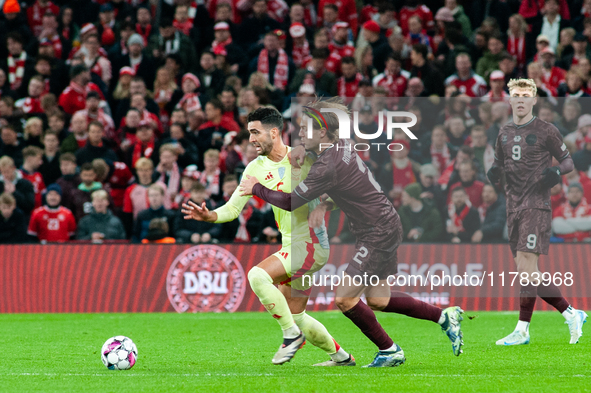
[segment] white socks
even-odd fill
[[[520,330],[519,331],[524,333],[528,333],[530,323],[528,322],[523,321],[519,320],[517,325],[516,330]]]

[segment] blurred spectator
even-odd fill
[[[135,135],[135,139],[132,145],[128,145],[126,156],[126,162],[130,167],[134,167],[139,159],[144,158],[150,158],[153,156],[155,149],[155,140],[153,127],[150,122],[143,120],[139,122]]]
[[[216,97],[222,90],[225,78],[224,74],[216,68],[214,54],[211,52],[206,51],[201,54],[200,65],[200,72],[196,75],[202,83],[202,86],[205,94],[210,97]]]
[[[22,141],[19,141],[17,133],[12,125],[3,125],[0,132],[2,143],[0,146],[0,156],[7,156],[13,159],[16,165],[21,166],[23,162],[23,158],[22,153],[23,145]]]
[[[172,144],[176,149],[178,156],[178,165],[182,168],[195,163],[199,161],[199,156],[197,148],[193,142],[188,138],[186,136],[185,127],[179,123],[171,124],[169,133],[170,137],[160,140],[161,145],[168,144]]]
[[[42,137],[42,133],[43,123],[41,119],[37,117],[30,117],[26,122],[24,128],[24,146],[33,146],[43,148]]]
[[[149,223],[148,227],[148,231],[145,238],[140,243],[147,244],[151,243],[164,244],[176,243],[175,237],[169,236],[170,232],[170,229],[168,221],[166,218],[153,218]]]
[[[31,216],[27,233],[37,239],[43,244],[50,242],[67,242],[74,236],[76,229],[76,222],[74,216],[70,210],[60,205],[61,201],[61,188],[56,184],[52,184],[47,187],[47,192],[45,195],[46,204],[34,210]]]
[[[565,81],[566,75],[566,71],[559,67],[555,66],[556,57],[555,53],[553,49],[548,47],[539,52],[540,60],[544,72],[542,73],[541,80],[552,93],[553,97],[557,95],[557,90],[560,84]]]
[[[115,125],[113,119],[100,106],[100,95],[94,91],[90,91],[86,97],[86,105],[85,109],[76,112],[75,114],[82,114],[86,116],[87,124],[91,124],[93,121],[97,121],[102,124],[104,131],[104,137],[110,139],[115,139]]]
[[[145,82],[148,89],[152,90],[155,76],[155,70],[156,66],[151,56],[143,51],[146,46],[143,37],[139,34],[135,33],[130,36],[127,42],[128,53],[124,55],[120,58],[120,67],[131,67],[134,71],[136,76],[142,78]]]
[[[568,134],[564,138],[564,143],[569,142],[575,145],[577,150],[582,150],[585,146],[585,138],[591,130],[591,114],[583,114],[578,118],[576,130]]]
[[[587,133],[584,140],[585,144],[584,149],[577,152],[573,154],[573,160],[575,165],[575,169],[579,171],[587,172],[591,166],[591,133]]]
[[[158,34],[154,34],[149,38],[148,51],[154,58],[157,61],[161,62],[165,60],[167,55],[174,54],[179,56],[184,72],[192,72],[198,63],[195,48],[189,37],[177,31],[169,18],[163,18],[160,22],[159,30]]]
[[[135,242],[139,242],[147,237],[151,221],[156,218],[164,218],[169,227],[169,231],[166,231],[166,234],[174,237],[177,225],[177,216],[176,212],[165,208],[164,202],[168,197],[165,192],[165,189],[159,184],[152,184],[148,189],[148,208],[138,213],[135,222],[132,240]]]
[[[485,175],[493,164],[494,162],[494,149],[492,145],[487,142],[486,130],[483,126],[477,125],[472,128],[470,133],[471,143],[474,153],[476,159],[480,165],[481,175]]]
[[[22,150],[24,161],[20,171],[22,178],[28,180],[33,186],[35,197],[35,208],[42,206],[42,194],[45,190],[45,184],[41,173],[37,171],[43,162],[43,151],[41,148],[34,146],[29,146]]]
[[[327,70],[325,66],[326,59],[328,58],[328,51],[323,49],[314,49],[312,52],[312,58],[307,68],[303,68],[296,71],[292,81],[289,86],[289,92],[292,94],[298,92],[301,85],[308,84],[315,85],[316,92],[333,96],[337,95],[337,82],[335,74]]]
[[[484,183],[478,180],[477,179],[477,174],[476,170],[477,168],[473,161],[468,159],[459,163],[458,168],[459,181],[450,185],[449,190],[453,193],[454,188],[461,187],[468,196],[470,204],[473,208],[478,208],[483,204],[482,193]],[[448,203],[451,202],[451,193],[448,197]]]
[[[452,243],[469,243],[477,230],[481,228],[480,218],[477,210],[469,205],[468,195],[464,189],[460,186],[455,188],[451,192],[451,202],[448,208],[447,230],[448,238]]]
[[[0,196],[0,212],[2,216],[0,220],[0,244],[6,244],[23,243],[27,241],[27,218],[23,212],[17,207],[15,197],[8,193],[2,193]]]
[[[481,76],[486,80],[488,80],[490,75],[494,70],[498,70],[501,59],[503,55],[504,44],[500,36],[496,35],[489,38],[487,44],[488,51],[479,59],[476,65],[476,73]]]
[[[478,209],[481,221],[481,228],[474,233],[471,241],[474,243],[480,243],[503,242],[503,235],[506,225],[506,202],[504,197],[498,194],[493,185],[487,184],[483,187],[482,196],[483,203]]]
[[[410,145],[407,140],[400,140],[394,140],[392,144],[398,144],[392,147],[397,150],[393,151],[391,158],[391,163],[387,165],[383,175],[386,178],[380,180],[380,184],[384,184],[386,190],[388,190],[388,195],[397,209],[401,203],[402,192],[406,186],[417,181],[416,173],[418,173],[419,168],[419,164],[408,158],[410,150]]]
[[[436,180],[439,175],[438,171],[433,164],[423,164],[420,169],[420,174],[418,183],[421,187],[420,200],[429,200],[438,210],[443,217],[446,207],[445,196]]]
[[[222,194],[221,185],[224,181],[224,175],[220,169],[220,155],[218,150],[210,149],[204,153],[204,169],[201,173],[200,178],[200,183],[204,185],[208,194],[208,198],[211,198],[215,201],[221,200]]]
[[[81,181],[77,173],[77,167],[75,154],[70,153],[64,153],[60,155],[59,161],[61,177],[57,179],[56,183],[62,188],[62,205],[73,211],[75,208],[73,205],[74,202],[73,195]]]
[[[51,184],[56,182],[61,175],[60,170],[59,157],[60,159],[59,146],[59,135],[50,129],[45,132],[43,138],[44,150],[43,152],[42,163],[39,169],[45,184]]]
[[[20,171],[17,170],[13,159],[7,155],[0,158],[0,193],[7,193],[11,195],[15,198],[18,208],[22,210],[27,215],[29,215],[35,206],[35,194],[33,186],[30,181],[24,179]]]
[[[493,70],[490,74],[489,80],[491,88],[489,92],[482,99],[494,103],[497,102],[508,102],[509,94],[505,90],[506,83],[505,80],[505,75],[503,71],[497,70]]]
[[[114,215],[109,209],[109,197],[106,191],[102,190],[96,190],[91,195],[93,211],[85,216],[79,221],[76,236],[76,240],[91,240],[96,243],[100,243],[105,240],[125,239],[126,235],[123,225],[120,219]]]
[[[220,237],[221,242],[247,243],[252,242],[257,242],[263,237],[274,239],[275,243],[278,239],[279,233],[275,228],[265,226],[264,233],[262,229],[262,214],[252,205],[254,204],[250,202],[245,204],[244,208],[237,219],[232,221],[221,224]],[[217,207],[221,206],[227,202],[238,186],[237,178],[233,175],[228,175],[223,182],[223,198]]]
[[[467,137],[465,133],[466,129],[466,125],[461,117],[457,116],[453,116],[446,121],[446,126],[448,130],[448,140],[450,144],[456,148],[460,148],[461,146],[465,145]]]
[[[43,113],[43,109],[41,103],[41,98],[44,91],[44,84],[43,79],[40,75],[36,75],[30,79],[28,84],[27,91],[28,95],[26,98],[22,98],[16,101],[14,106],[23,113],[28,115],[35,114],[39,114]]]
[[[255,47],[261,43],[265,34],[273,31],[281,27],[279,23],[268,15],[268,10],[266,0],[254,0],[252,3],[252,16],[249,17],[243,20],[240,27],[239,41],[245,49],[250,55],[252,50],[256,50]]]
[[[159,163],[156,169],[156,173],[158,177],[158,181],[166,184],[168,195],[174,200],[180,188],[181,178],[181,171],[177,163],[178,157],[178,151],[174,144],[163,144],[159,149]]]
[[[536,36],[542,34],[548,37],[550,46],[554,50],[556,50],[559,40],[559,34],[562,29],[570,26],[569,18],[560,15],[560,6],[558,0],[547,0],[543,3],[542,13],[543,11],[543,17],[536,20],[532,27],[532,33]]]
[[[154,172],[154,166],[150,159],[143,157],[138,159],[134,168],[137,175],[136,183],[129,186],[125,191],[123,207],[123,219],[128,234],[131,234],[131,229],[133,225],[133,219],[137,216],[139,212],[148,208],[147,198],[148,187],[155,183],[159,184],[166,191],[166,185],[161,182],[155,182],[153,178]],[[164,199],[164,208],[171,208],[171,199],[168,193]]]
[[[444,82],[442,74],[436,69],[428,58],[428,49],[426,45],[422,44],[416,44],[412,46],[411,57],[412,66],[410,73],[412,77],[418,77],[423,81],[425,88],[429,95],[444,96]]]
[[[76,111],[84,109],[86,105],[86,95],[91,91],[97,91],[102,99],[102,93],[97,85],[91,82],[91,77],[90,72],[85,65],[75,65],[70,70],[70,84],[62,93],[59,98],[59,104],[66,113],[72,116]]]
[[[195,136],[200,159],[197,163],[201,169],[204,165],[202,160],[206,151],[212,149],[220,150],[223,145],[223,138],[228,131],[240,131],[240,126],[232,120],[222,116],[223,110],[223,104],[217,99],[212,99],[205,105],[205,110],[207,122],[200,126],[199,130]]]
[[[386,59],[384,72],[375,77],[372,82],[375,87],[381,86],[385,88],[389,97],[401,97],[405,94],[410,76],[409,72],[401,69],[402,59],[398,53],[391,53]]]
[[[422,200],[421,196],[421,186],[416,182],[405,187],[402,193],[402,205],[398,210],[400,215],[403,231],[403,241],[408,242],[432,242],[440,240],[443,230],[442,219],[437,209],[430,200]]]
[[[564,239],[566,241],[589,241],[591,237],[591,209],[583,195],[583,187],[578,183],[573,183],[568,187],[567,201],[553,211],[552,228],[557,237]]]
[[[172,209],[178,209],[191,198],[191,191],[195,186],[199,184],[199,178],[200,174],[198,170],[196,165],[188,165],[183,171],[181,178],[181,188],[178,194],[174,198],[172,205]]]
[[[104,134],[103,125],[97,121],[90,122],[88,129],[88,138],[84,147],[76,151],[76,157],[78,165],[82,165],[91,162],[95,159],[100,158],[113,162],[118,160],[116,155],[109,146],[107,140],[103,138]]]
[[[26,93],[27,85],[23,83],[29,79],[32,75],[34,70],[34,64],[33,57],[28,55],[24,48],[25,41],[22,35],[18,32],[9,32],[6,36],[6,43],[8,51],[8,55],[2,67],[8,80],[10,90],[17,92],[20,96],[24,96]]]
[[[470,97],[480,97],[484,95],[487,89],[485,80],[479,75],[472,70],[472,64],[470,56],[466,53],[460,53],[455,58],[455,65],[456,73],[450,76],[444,81],[445,85],[453,85],[457,87],[459,92],[465,94]]]
[[[98,182],[96,171],[90,162],[80,165],[80,174],[79,174],[81,182],[72,194],[72,202],[74,209],[74,213],[78,222],[83,217],[92,212],[91,194],[95,191],[103,188],[102,183]]]
[[[202,243],[217,242],[221,228],[221,224],[215,224],[202,221],[190,220],[183,220],[179,222],[179,228],[176,235],[177,241],[183,243],[194,243],[192,244]],[[211,210],[214,207],[212,201],[208,198],[204,185],[197,183],[190,190],[190,200],[200,206],[205,202],[207,208]]]
[[[451,164],[456,153],[455,147],[448,142],[444,126],[440,125],[436,125],[433,129],[430,139],[430,143],[423,143],[422,153],[424,162],[433,164],[437,170],[439,175]]]

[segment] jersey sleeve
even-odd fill
[[[334,164],[329,164],[328,160],[322,159],[318,159],[312,166],[305,180],[298,185],[294,190],[295,194],[307,202],[309,202],[317,198],[331,189],[336,185],[336,173]]]
[[[38,220],[38,215],[36,211],[34,211],[31,217],[28,228],[27,233],[32,236],[37,236],[38,234],[37,222]]]
[[[217,219],[214,223],[223,223],[231,221],[237,218],[242,211],[245,205],[252,196],[240,196],[239,186],[234,192],[227,203],[214,211],[217,215]],[[245,169],[243,176],[248,175],[256,177],[257,179],[264,178],[265,174],[263,173],[258,173],[253,164],[256,161],[252,161]]]
[[[569,156],[569,152],[564,142],[563,143],[563,138],[559,131],[556,127],[550,127],[548,135],[546,142],[546,146],[548,150],[554,158],[561,162]]]
[[[494,165],[498,167],[503,168],[504,164],[504,154],[502,146],[501,137],[502,133],[499,133],[499,134],[496,141],[494,153]]]

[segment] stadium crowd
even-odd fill
[[[214,224],[183,220],[178,207],[189,199],[213,209],[225,203],[238,185],[245,166],[257,156],[245,127],[246,115],[260,106],[273,105],[287,118],[283,136],[287,144],[296,145],[301,113],[297,105],[318,96],[340,96],[359,116],[359,130],[371,134],[378,129],[380,110],[407,110],[417,115],[417,124],[411,128],[417,140],[398,130],[394,142],[381,137],[377,142],[402,144],[405,148],[392,153],[387,150],[358,151],[400,213],[406,242],[506,242],[506,208],[502,192],[489,184],[485,174],[493,162],[493,149],[500,127],[511,120],[505,83],[516,77],[533,78],[538,88],[537,116],[559,127],[577,168],[552,189],[554,241],[591,241],[591,115],[588,101],[591,94],[591,0],[388,1],[384,0],[165,0],[153,2],[138,0],[34,0],[4,0],[0,17],[0,243],[85,241],[182,242],[280,242],[270,205],[254,197],[234,223]],[[344,214],[337,209],[326,217],[331,242],[353,242]]]

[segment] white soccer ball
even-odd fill
[[[101,359],[104,365],[110,370],[127,370],[132,368],[136,363],[138,356],[138,351],[136,346],[130,338],[123,336],[116,336],[107,340],[102,347],[101,352]]]

